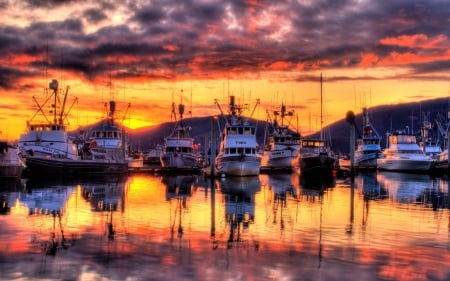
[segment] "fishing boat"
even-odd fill
[[[196,155],[194,140],[190,135],[191,127],[185,125],[183,118],[184,110],[184,105],[179,103],[178,110],[179,119],[177,121],[177,116],[174,103],[172,103],[172,115],[175,119],[175,125],[172,132],[165,140],[164,150],[160,158],[162,169],[165,171],[186,171],[199,170],[200,168],[197,153]]]
[[[432,166],[432,168],[434,171],[443,172],[447,172],[449,169],[449,162],[448,153],[448,149],[449,148],[445,149],[438,155],[438,157],[434,162]]]
[[[66,106],[68,96],[69,86],[62,94],[57,80],[52,80],[49,84],[49,88],[44,89],[47,97],[43,103],[39,103],[36,97],[33,96],[33,100],[37,106],[37,110],[32,117],[27,123],[27,131],[20,136],[18,143],[19,150],[22,156],[27,160],[33,158],[39,158],[46,159],[50,158],[69,159],[77,160],[78,156],[77,146],[69,136],[67,130],[67,119],[73,105],[78,101],[75,97],[70,107]]]
[[[384,149],[381,157],[377,159],[377,165],[380,170],[403,171],[430,171],[433,161],[433,159],[422,151],[417,142],[415,135],[406,133],[403,130],[388,134],[388,147]]]
[[[429,156],[434,160],[439,160],[439,156],[443,151],[441,145],[440,136],[438,130],[436,130],[436,125],[437,123],[429,121],[427,116],[425,114],[422,124],[418,141],[420,147],[425,154]]]
[[[164,149],[163,145],[157,144],[152,147],[143,153],[144,161],[144,165],[155,167],[161,167],[161,161],[160,159],[164,151]]]
[[[319,139],[311,138],[306,138],[301,140],[300,157],[299,161],[300,165],[300,170],[303,175],[310,174],[316,176],[332,177],[335,169],[335,164],[336,160],[333,153],[329,147],[327,146],[326,141],[320,138]]]
[[[328,144],[324,139],[322,126],[323,122],[322,91],[322,74],[320,78],[321,110],[320,117],[321,119],[320,138],[313,138],[309,137],[301,139],[299,163],[301,174],[305,177],[310,177],[333,178],[335,174],[336,159],[334,154]]]
[[[291,171],[298,167],[298,160],[301,138],[300,134],[288,129],[295,112],[286,110],[286,106],[282,103],[280,111],[273,111],[274,118],[270,116],[269,111],[267,111],[268,119],[268,143],[264,148],[261,167],[261,170],[274,171]]]
[[[14,179],[12,178],[19,179],[21,176],[24,168],[24,164],[19,155],[18,148],[14,145],[7,141],[2,140],[0,143],[0,179],[5,179],[9,178]]]
[[[381,145],[381,136],[377,132],[374,127],[371,123],[369,117],[369,113],[367,108],[363,108],[363,131],[361,137],[357,139],[356,148],[354,156],[354,168],[358,170],[375,169],[377,168],[377,158],[381,156],[382,152]],[[351,166],[350,159],[339,159],[339,167],[342,169],[346,169],[350,170]]]
[[[236,104],[234,96],[230,96],[229,111],[227,116],[224,115],[218,102],[216,102],[221,112],[221,116],[223,117],[225,124],[221,137],[218,154],[215,159],[215,170],[217,174],[224,176],[254,176],[259,174],[261,165],[261,156],[257,152],[256,130],[256,126],[251,124],[248,119],[243,117],[242,114],[243,110],[248,107]]]
[[[65,126],[63,131],[63,118],[68,116],[64,111],[64,106],[62,106],[60,115],[55,126],[62,129],[57,130],[55,134],[46,134],[46,140],[47,146],[41,146],[38,139],[33,142],[28,142],[26,137],[21,138],[23,150],[26,154],[26,160],[27,170],[32,174],[38,175],[45,174],[57,174],[69,176],[74,175],[94,175],[105,174],[124,173],[128,171],[128,163],[125,157],[125,133],[119,125],[115,124],[114,116],[116,105],[114,101],[110,101],[108,117],[89,129],[84,136],[76,142],[68,138]],[[54,90],[55,101],[60,100],[57,96],[59,92],[58,86],[51,83],[50,88]],[[62,148],[64,143],[67,149],[50,149],[52,144],[58,142]],[[41,148],[38,153],[28,148]],[[35,134],[27,134],[27,136],[32,135],[39,136],[39,132],[31,131]],[[51,138],[55,135],[55,141]]]

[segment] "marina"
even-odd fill
[[[97,179],[31,179],[19,181],[14,184],[2,181],[0,195],[2,206],[0,238],[0,270],[4,280],[148,280],[150,275],[155,280],[275,280],[335,280],[335,276],[348,280],[448,280],[450,276],[450,215],[449,182],[447,177],[391,172],[377,171],[357,174],[354,178],[336,178],[331,182],[304,182],[300,173],[291,173],[215,179],[205,178],[200,175],[164,175],[141,173]]]
[[[286,281],[297,280],[450,281],[450,117],[448,27],[450,15],[448,1],[282,1],[14,1],[2,1],[0,78],[0,280],[27,281],[191,280]]]

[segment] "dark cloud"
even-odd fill
[[[136,11],[135,15],[132,19],[137,21],[143,25],[145,25],[159,22],[160,21],[165,18],[165,13],[158,7],[156,7],[152,5],[152,6]]]
[[[68,70],[92,81],[109,74],[122,78],[153,78],[172,79],[182,76],[221,75],[235,71],[239,73],[258,73],[268,70],[277,65],[287,71],[299,68],[306,70],[352,67],[360,67],[366,53],[373,56],[372,65],[376,65],[390,58],[393,53],[421,55],[428,53],[439,54],[440,48],[423,50],[421,46],[382,43],[385,38],[397,38],[401,36],[422,34],[430,40],[437,36],[449,36],[448,29],[450,6],[441,1],[411,0],[358,2],[354,0],[288,1],[189,1],[161,0],[149,2],[129,1],[125,3],[106,1],[84,1],[87,5],[78,5],[79,1],[55,1],[26,1],[27,5],[35,7],[76,7],[72,17],[62,21],[35,22],[23,27],[16,27],[0,24],[0,50],[7,56],[37,56],[28,65],[36,70],[28,72],[15,70],[13,66],[3,66],[6,72],[1,74],[2,87],[9,87],[19,78],[35,74],[46,57],[50,67]],[[420,75],[445,70],[448,65],[448,59],[435,54],[435,61],[415,62],[410,63],[411,75]],[[119,10],[124,22],[106,25]],[[373,79],[365,77],[335,77],[331,79]],[[87,32],[88,25],[98,26],[97,30]],[[311,79],[302,76],[297,80]]]
[[[95,23],[95,24],[99,23],[108,18],[104,11],[100,9],[92,8],[93,9],[88,9],[83,12],[83,15],[86,20],[90,23]]]
[[[49,8],[59,6],[65,5],[71,3],[76,2],[80,3],[85,1],[82,0],[78,1],[79,0],[27,0],[25,1],[29,6],[34,7],[45,7]]]

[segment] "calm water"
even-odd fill
[[[358,175],[353,182],[348,179],[339,179],[331,183],[305,181],[297,175],[261,175],[257,177],[211,181],[198,176],[165,176],[145,174],[133,174],[124,178],[111,178],[99,180],[70,180],[3,182],[0,196],[2,203],[0,222],[0,279],[5,280],[450,280],[450,218],[449,185],[447,180],[423,175],[380,172]]]

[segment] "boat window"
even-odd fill
[[[238,134],[241,135],[243,134],[243,129],[244,128],[240,127],[238,129]]]
[[[244,130],[244,134],[247,135],[251,135],[252,133],[251,128],[247,127],[245,127]]]
[[[236,154],[236,148],[230,148],[230,154]]]
[[[251,154],[252,153],[251,150],[253,149],[249,148],[245,148],[245,153],[247,154]]]
[[[243,152],[243,148],[238,148],[237,150],[238,154],[242,154]]]

